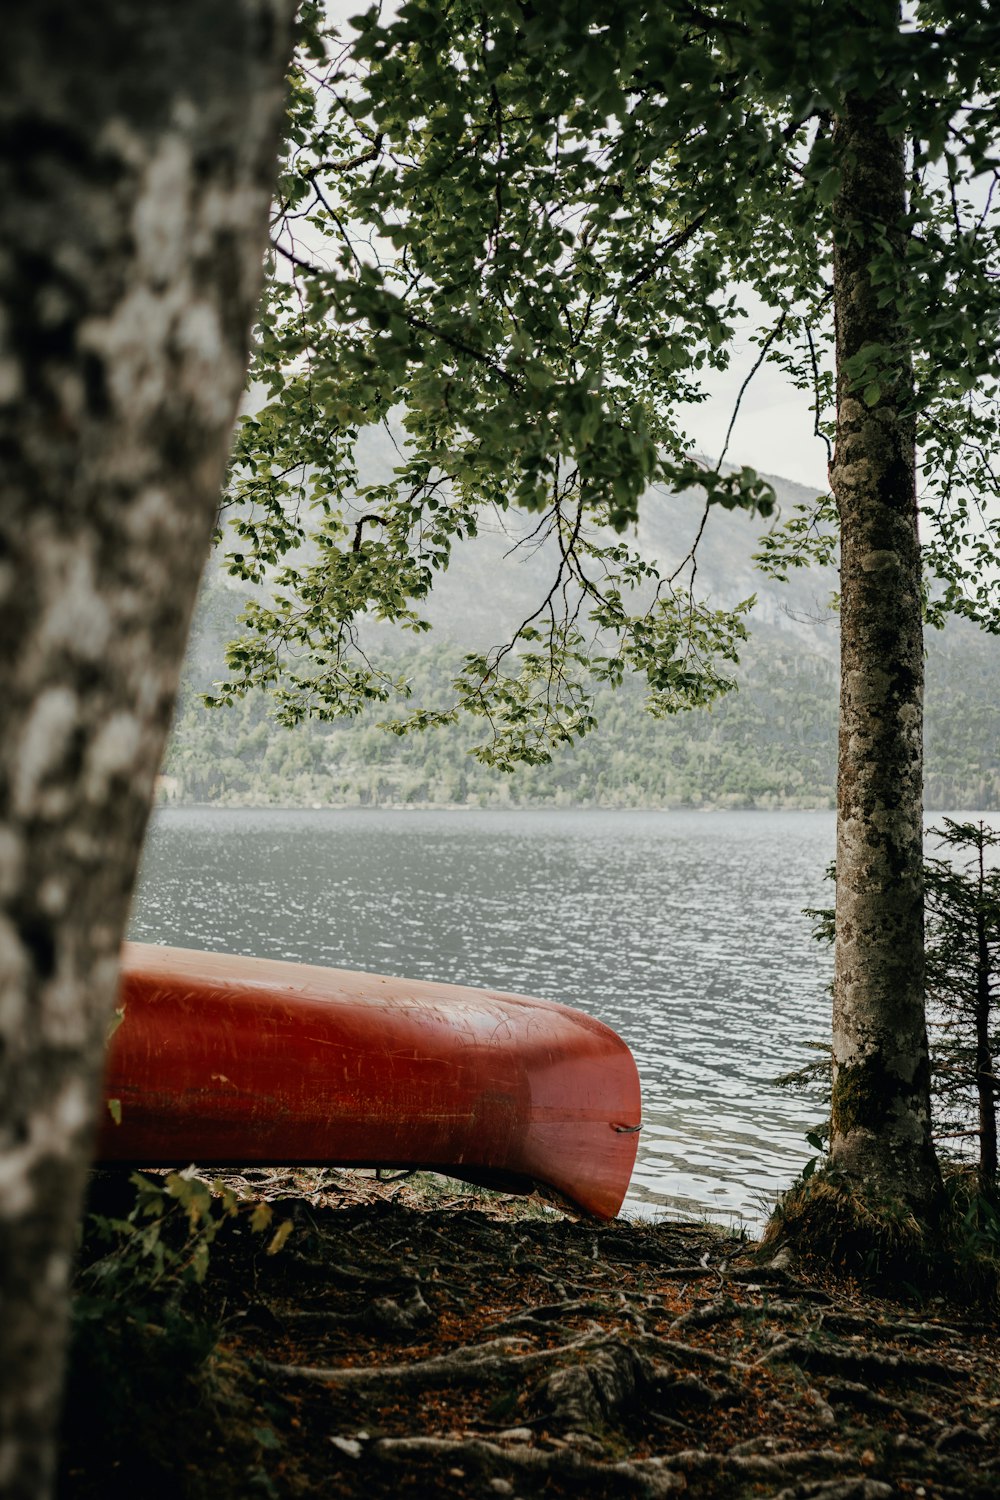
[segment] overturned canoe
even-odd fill
[[[98,1145],[99,1161],[143,1164],[376,1166],[430,1169],[517,1193],[543,1183],[591,1214],[611,1219],[621,1207],[634,1163],[640,1115],[639,1081],[632,1054],[606,1025],[566,1006],[515,995],[281,962],[128,943],[123,954],[124,1020],[110,1041],[105,1090],[119,1124],[107,1110]]]

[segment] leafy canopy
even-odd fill
[[[774,496],[754,472],[698,459],[684,430],[685,406],[703,399],[702,376],[728,364],[747,307],[764,309],[754,332],[760,355],[812,395],[817,433],[833,437],[833,337],[829,259],[834,235],[866,235],[883,297],[900,305],[906,337],[898,348],[867,346],[845,373],[864,402],[911,389],[919,432],[930,619],[955,610],[1000,631],[994,581],[1000,522],[992,457],[998,434],[997,68],[1000,22],[985,4],[926,3],[901,27],[894,3],[642,4],[634,0],[574,0],[573,6],[465,0],[407,0],[392,21],[367,11],[344,38],[309,5],[293,80],[285,158],[273,228],[274,265],[260,319],[252,378],[263,399],[241,426],[230,485],[230,570],[268,589],[250,605],[216,703],[259,685],[274,690],[280,719],[353,713],[408,689],[372,656],[371,619],[425,631],[422,607],[442,569],[486,524],[507,526],[516,545],[547,544],[553,558],[552,589],[510,639],[466,658],[451,708],[410,712],[396,728],[424,727],[467,710],[488,724],[480,757],[500,766],[548,759],[554,746],[592,727],[594,684],[642,673],[658,714],[706,702],[730,687],[749,605],[717,612],[697,598],[695,537],[678,544],[679,565],[662,568],[640,555],[629,533],[652,483],[668,494],[697,486],[706,504],[771,514]],[[893,98],[890,123],[908,136],[912,162],[910,212],[905,226],[856,225],[839,219],[831,119],[849,91]],[[783,519],[765,538],[760,562],[775,574],[833,553],[835,515],[829,495]],[[376,485],[359,482],[358,435],[382,423],[399,446],[394,473]]]

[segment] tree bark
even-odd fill
[[[259,289],[291,37],[293,0],[96,0],[83,7],[38,0],[6,14],[0,62],[0,458],[4,478],[0,514],[0,1059],[0,1490],[7,1500],[40,1500],[51,1488],[66,1319],[67,1278],[98,1100],[104,1038],[115,999],[119,950],[200,571],[207,553]]]
[[[908,343],[896,301],[872,262],[905,253],[905,144],[878,121],[890,98],[878,93],[873,99],[850,94],[836,121],[833,142],[842,183],[835,204],[834,286],[837,327],[837,442],[830,478],[839,509],[841,541],[841,668],[831,1164],[859,1188],[927,1213],[935,1199],[940,1180],[930,1134],[929,1067],[923,988],[922,710],[923,668],[920,558],[915,491],[915,450]],[[882,347],[887,372],[858,391],[847,363],[872,344]]]
[[[981,1191],[989,1196],[996,1193],[998,1160],[997,1143],[996,1098],[990,1025],[992,1009],[992,968],[986,910],[985,827],[980,822],[979,829],[976,914],[977,958],[976,969],[975,1025],[976,1031],[976,1079],[979,1125],[979,1177]]]

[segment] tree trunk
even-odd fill
[[[980,822],[976,916],[977,952],[975,1014],[976,1036],[976,1075],[979,1127],[979,1179],[982,1192],[991,1195],[996,1191],[998,1162],[997,1141],[996,1098],[990,1028],[992,1005],[992,966],[985,903],[986,881],[985,858],[985,827]]]
[[[7,13],[0,59],[0,460],[4,474],[0,517],[0,1039],[0,1490],[7,1500],[37,1500],[50,1492],[65,1332],[67,1276],[99,1095],[103,1042],[115,999],[119,949],[200,571],[207,553],[259,287],[291,35],[292,0],[105,0],[78,6],[37,0]]]
[[[838,792],[836,949],[833,1030],[832,1164],[853,1184],[888,1200],[904,1200],[922,1214],[935,1202],[939,1178],[930,1132],[929,1067],[923,992],[922,707],[923,673],[920,561],[915,492],[914,424],[908,409],[911,381],[906,335],[893,297],[880,306],[881,285],[872,265],[887,245],[897,256],[904,252],[906,200],[904,142],[877,122],[890,100],[881,93],[870,99],[849,95],[834,127],[834,150],[842,181],[837,199],[834,262],[838,378],[837,443],[830,478],[839,509],[841,542],[841,693]],[[895,372],[857,391],[846,364],[869,345],[882,345]]]

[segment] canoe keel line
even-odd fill
[[[122,998],[126,1016],[109,1043],[105,1092],[121,1106],[119,1125],[106,1113],[98,1144],[99,1162],[145,1165],[313,1165],[422,1168],[514,1192],[530,1192],[540,1183],[598,1218],[613,1218],[621,1206],[635,1161],[641,1091],[635,1064],[626,1044],[605,1024],[563,1005],[509,994],[289,963],[128,943],[123,952]]]

